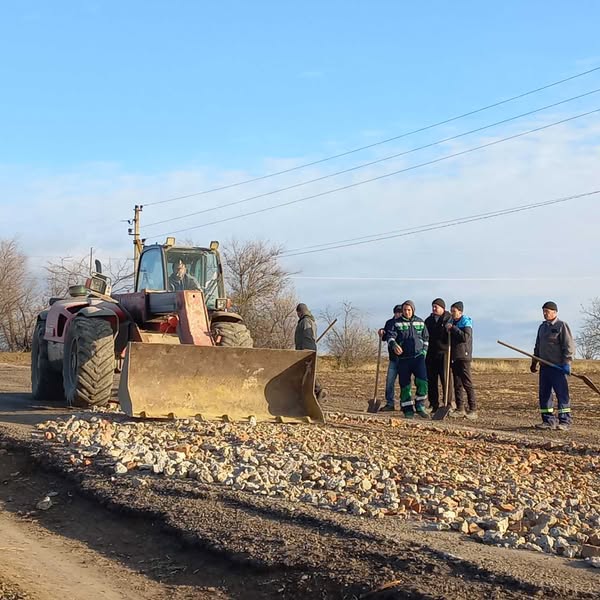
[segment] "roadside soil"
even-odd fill
[[[77,471],[71,468],[67,457],[46,444],[30,440],[31,424],[65,413],[65,409],[30,405],[27,367],[0,365],[0,472],[0,598],[28,598],[44,600],[58,598],[235,598],[298,598],[302,599],[403,598],[598,598],[600,575],[580,562],[547,555],[480,545],[458,534],[428,530],[424,523],[402,521],[395,518],[363,519],[181,480],[153,478],[148,486],[136,489],[127,478],[113,478],[97,470]],[[548,442],[585,444],[592,452],[600,446],[600,405],[584,390],[573,384],[575,426],[571,432],[536,432],[527,427],[536,421],[534,377],[486,375],[474,379],[479,391],[481,420],[474,424],[443,422],[436,434],[442,444],[452,444],[455,430],[470,429],[501,443],[503,438],[529,440],[532,444]],[[331,395],[326,408],[351,415],[363,410],[372,393],[373,372],[345,373],[328,372],[321,376]],[[385,451],[386,438],[400,434],[383,418],[326,425],[359,428]],[[49,511],[36,510],[36,504],[50,491],[57,493]]]

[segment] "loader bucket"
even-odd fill
[[[258,421],[324,421],[323,414],[314,394],[316,352],[304,351],[160,344],[149,344],[130,342],[127,349],[119,389],[119,400],[123,411],[130,416],[152,418],[187,418],[196,417],[208,420],[247,420],[253,416]]]

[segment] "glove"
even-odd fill
[[[565,363],[560,367],[564,373],[564,374],[568,376],[571,375],[571,365],[567,363]]]
[[[534,360],[532,360],[530,367],[531,374],[532,373],[536,373],[537,371],[538,362]]]
[[[400,356],[403,352],[402,348],[395,342],[394,342],[392,346],[392,348],[394,352],[397,356]]]

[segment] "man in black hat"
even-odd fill
[[[451,306],[452,320],[445,326],[450,333],[452,370],[456,407],[456,411],[450,413],[450,417],[464,417],[475,421],[478,417],[476,403],[476,397],[471,374],[472,354],[472,319],[464,314],[464,305],[462,301],[456,301]],[[464,392],[467,397],[467,409],[465,412]]]
[[[379,410],[381,411],[395,411],[395,387],[396,381],[399,377],[397,365],[397,355],[388,347],[389,361],[386,380],[385,396],[386,400],[386,405]],[[402,305],[395,305],[393,309],[393,317],[385,322],[385,326],[378,331],[380,339],[385,342],[390,341],[390,336],[395,335],[395,324],[402,319]]]
[[[541,364],[539,376],[539,402],[542,422],[536,426],[543,429],[554,429],[569,430],[571,422],[571,409],[567,377],[571,372],[571,365],[575,352],[574,340],[568,324],[558,319],[558,308],[555,302],[549,301],[542,305],[544,321],[538,329],[534,351],[534,355],[557,366],[556,368]],[[553,390],[558,400],[558,420],[555,418],[552,395]],[[530,370],[533,374],[537,371],[538,360],[532,359]]]
[[[439,407],[439,391],[438,384],[441,379],[441,381],[444,398],[446,394],[445,359],[449,349],[449,336],[445,326],[452,320],[451,312],[446,311],[446,306],[444,300],[440,298],[435,298],[432,303],[432,314],[425,319],[425,324],[429,334],[429,344],[426,357],[426,364],[428,379],[428,395],[430,406],[433,412],[437,411]],[[451,387],[449,384],[448,402],[451,404],[450,392]]]

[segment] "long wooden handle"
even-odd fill
[[[497,343],[513,350],[529,357],[543,364],[559,369],[561,368],[560,366],[540,358],[534,355],[523,350],[513,346],[507,343],[497,340]]]
[[[380,366],[382,350],[382,342],[380,339],[379,342],[378,353],[376,370],[375,387],[374,392],[373,399],[376,400],[378,391],[379,378],[380,372]]]
[[[317,338],[316,343],[320,343],[318,342],[328,333],[330,329],[334,326],[338,319],[337,318],[333,320],[322,334]]]
[[[448,331],[448,350],[446,354],[445,375],[444,398],[444,406],[448,406],[449,397],[450,377],[451,355],[451,333],[452,332]]]

